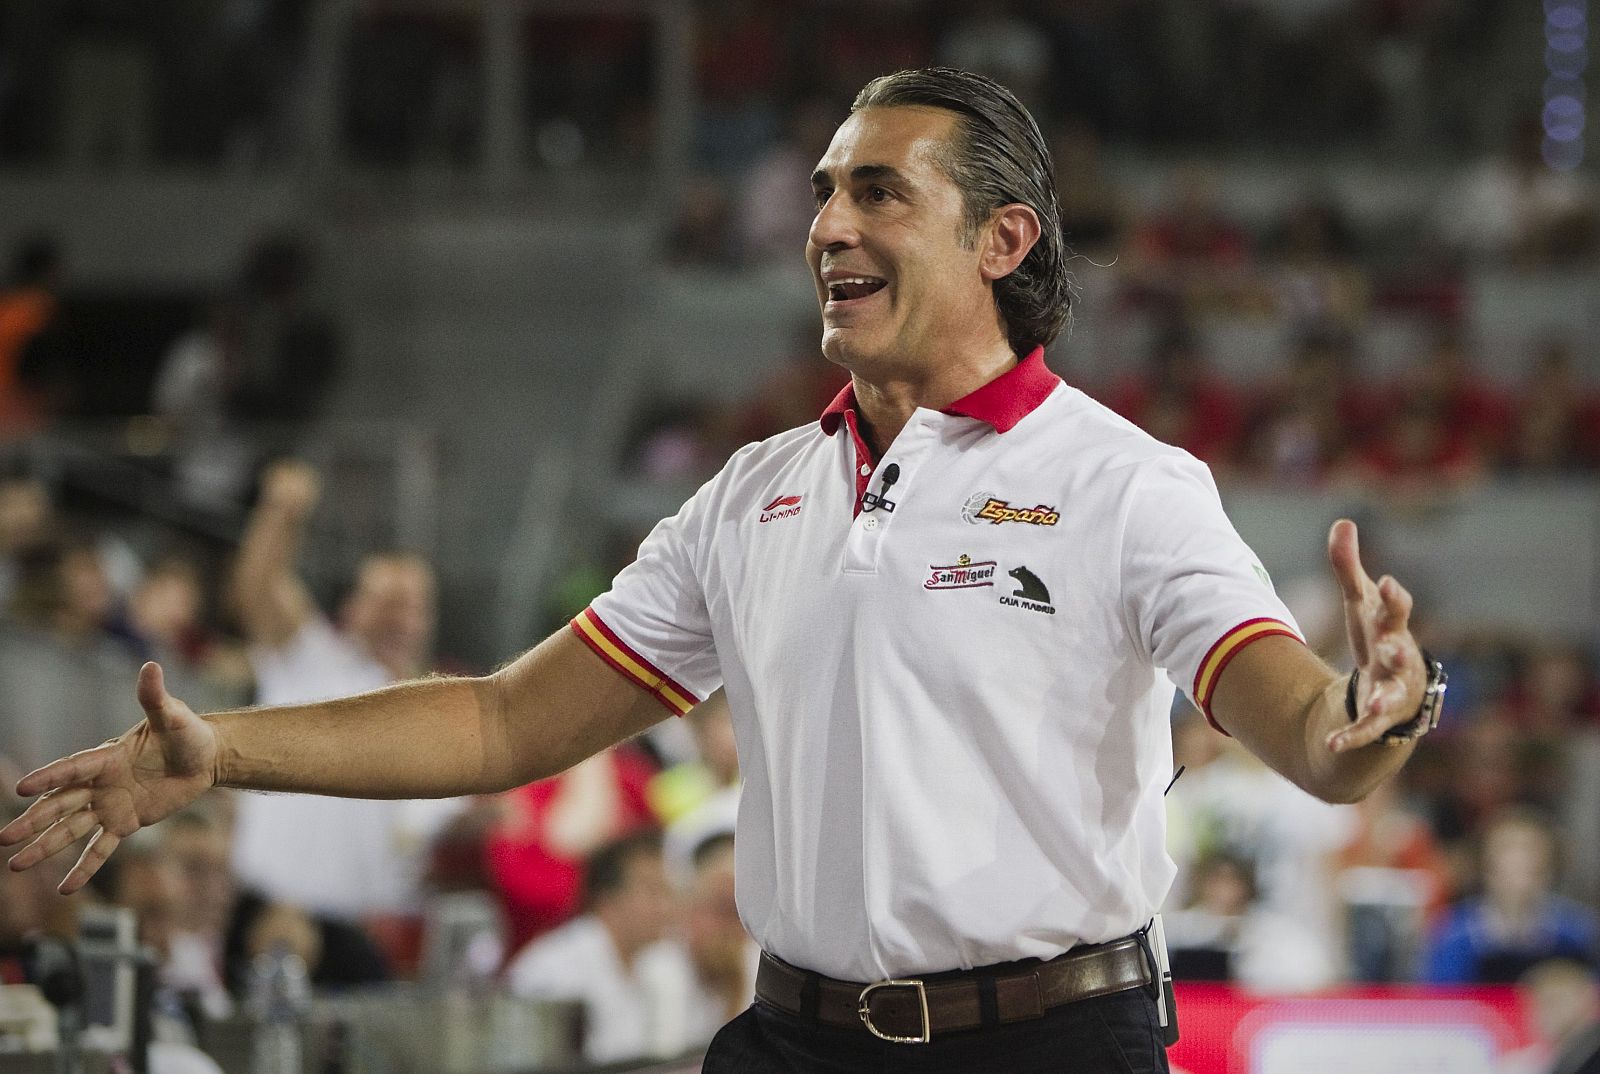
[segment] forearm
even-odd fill
[[[1329,739],[1352,726],[1344,701],[1349,676],[1335,671],[1297,640],[1275,636],[1260,639],[1241,650],[1222,675],[1214,694],[1213,713],[1222,727],[1281,774],[1311,794],[1332,803],[1359,800],[1403,765],[1414,747],[1381,743],[1336,752]]]
[[[568,631],[560,631],[494,675],[477,678],[427,678],[340,700],[280,708],[226,712],[205,717],[219,733],[215,778],[219,784],[252,789],[377,798],[419,798],[495,792],[553,775],[657,722],[664,713],[655,700],[606,666]]]
[[[433,678],[401,684],[362,695],[313,704],[224,712],[204,717],[218,731],[217,783],[221,785],[260,790],[301,792],[364,798],[426,798],[495,791],[516,785],[492,679]]]
[[[1338,752],[1330,747],[1330,738],[1351,726],[1351,721],[1345,700],[1349,682],[1349,674],[1332,676],[1325,686],[1313,696],[1303,715],[1306,774],[1305,788],[1322,799],[1333,802],[1351,802],[1359,800],[1402,768],[1415,748],[1415,741],[1397,744],[1380,741],[1361,747]]]

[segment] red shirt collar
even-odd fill
[[[998,434],[1007,432],[1042,403],[1061,381],[1044,363],[1042,347],[1036,347],[1015,366],[943,409],[944,413],[974,418],[990,424]],[[847,384],[823,412],[820,420],[823,431],[830,436],[836,432],[846,412],[857,410],[853,384]]]

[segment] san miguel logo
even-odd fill
[[[802,495],[780,495],[760,510],[759,522],[764,523],[779,519],[791,517],[798,514],[801,509]]]
[[[1042,504],[1031,507],[1018,507],[988,492],[980,492],[970,497],[962,507],[962,516],[967,522],[977,525],[986,523],[996,525],[1009,522],[1016,522],[1040,526],[1054,526],[1058,523],[1060,516],[1056,508]]]
[[[962,554],[956,564],[946,566],[930,565],[930,575],[923,584],[925,589],[934,590],[987,587],[993,585],[997,566],[996,561],[973,562],[968,555]]]
[[[1020,566],[1007,572],[1009,576],[1017,582],[1018,588],[1009,596],[1000,596],[1001,605],[1021,608],[1053,615],[1056,611],[1052,603],[1048,589],[1038,577],[1025,566]]]

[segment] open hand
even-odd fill
[[[126,837],[189,804],[216,783],[217,739],[211,726],[166,692],[161,667],[152,661],[140,669],[136,693],[147,718],[113,741],[50,763],[24,777],[16,786],[19,796],[40,796],[22,815],[0,830],[0,847],[32,840],[9,860],[11,870],[26,870],[92,834],[86,847],[57,890],[67,895],[81,888]]]
[[[1356,704],[1357,722],[1329,736],[1328,747],[1337,752],[1363,747],[1379,740],[1388,729],[1411,721],[1422,702],[1427,678],[1420,649],[1408,626],[1413,603],[1411,596],[1391,575],[1374,582],[1361,564],[1356,524],[1340,519],[1329,532],[1329,560],[1341,590],[1350,648],[1360,674]]]

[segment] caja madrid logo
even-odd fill
[[[1017,522],[1040,526],[1054,526],[1058,523],[1060,515],[1055,507],[1041,504],[1030,507],[1018,507],[988,492],[979,492],[968,498],[962,509],[962,516],[967,522],[977,525],[986,523],[996,525],[1008,522]]]

